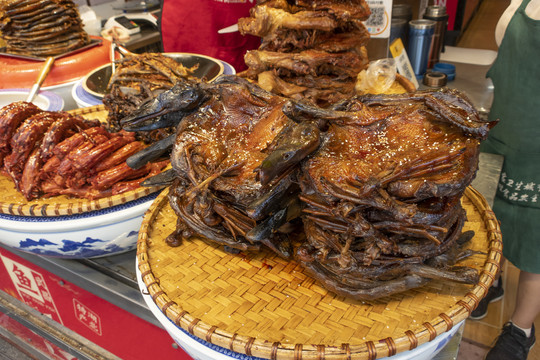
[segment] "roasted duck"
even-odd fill
[[[89,36],[83,29],[83,24],[76,6],[71,0],[0,0],[0,37],[6,41],[6,52],[19,55],[43,57],[61,55],[70,51],[76,50],[89,44],[91,40]]]
[[[475,284],[479,276],[473,269],[454,266],[455,258],[450,257],[441,263],[440,258],[459,253],[456,249],[466,216],[459,200],[477,172],[480,141],[486,138],[490,127],[495,124],[482,121],[468,100],[457,91],[445,89],[437,92],[418,92],[414,94],[356,97],[338,104],[331,111],[296,105],[291,111],[306,118],[326,119],[328,126],[318,151],[303,162],[300,181],[302,189],[301,200],[306,204],[303,220],[307,241],[297,250],[297,258],[307,270],[327,288],[337,293],[360,299],[371,299],[417,287],[434,278],[439,278]]]
[[[297,124],[287,117],[281,109],[288,100],[272,94],[241,78],[233,76],[222,76],[211,84],[200,83],[182,87],[178,85],[168,93],[177,95],[175,99],[165,93],[132,116],[122,120],[124,129],[134,130],[165,122],[166,126],[170,125],[170,117],[180,121],[170,158],[173,170],[174,183],[170,190],[170,202],[179,218],[177,232],[168,239],[172,244],[195,233],[230,248],[241,250],[258,250],[263,244],[285,257],[293,256],[287,236],[277,231],[277,222],[269,217],[279,210],[289,209],[282,220],[292,217],[293,210],[299,214],[297,197],[293,195],[299,191],[296,179],[297,164],[306,156],[317,148],[319,141],[319,128],[312,123]],[[145,151],[140,155],[144,163],[149,160]],[[158,120],[152,120],[153,115],[162,115]]]
[[[42,111],[33,104],[21,101],[10,104],[0,110],[0,137],[3,141],[0,153],[3,162],[2,171],[14,181],[16,188],[29,200],[44,196],[71,195],[76,197],[94,199],[121,193],[134,189],[147,177],[158,174],[167,163],[161,162],[147,165],[137,170],[130,168],[125,162],[128,157],[143,149],[146,145],[136,140],[134,134],[125,131],[110,133],[98,120],[89,120],[63,112],[54,112]]]
[[[456,90],[427,91],[401,95],[353,96],[325,110],[310,104],[273,95],[238,77],[224,76],[212,84],[199,84],[171,90],[122,122],[129,129],[170,123],[174,119],[179,122],[176,138],[163,142],[172,146],[171,161],[174,171],[155,179],[171,183],[169,200],[178,217],[177,230],[167,240],[172,244],[196,234],[223,245],[243,251],[256,251],[264,244],[283,256],[296,259],[329,290],[358,299],[372,299],[420,286],[435,278],[470,283],[477,282],[477,270],[454,265],[463,255],[459,248],[466,237],[461,234],[466,216],[459,199],[476,174],[480,143],[494,124],[482,121],[468,99]],[[163,156],[162,147],[149,154],[147,149],[132,157],[134,167]],[[295,229],[294,225],[301,227],[304,236],[286,237],[284,230]]]
[[[369,34],[362,22],[370,16],[370,10],[364,0],[334,0],[300,1],[273,0],[271,1],[259,1],[250,13],[250,17],[239,19],[238,23],[240,32],[261,37],[262,41],[258,50],[248,51],[244,59],[249,69],[239,75],[258,82],[261,87],[274,93],[296,99],[303,99],[322,107],[326,107],[353,94],[355,79],[359,72],[368,66],[368,58],[365,46],[369,39]]]

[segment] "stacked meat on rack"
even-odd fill
[[[84,47],[92,41],[89,36],[83,29],[83,24],[76,6],[71,0],[0,0],[0,36],[6,43],[6,53],[35,57],[57,56]]]
[[[2,172],[14,181],[16,189],[22,193],[28,201],[42,196],[69,195],[81,198],[94,199],[122,193],[136,188],[146,177],[159,173],[166,164],[162,162],[147,165],[137,170],[131,169],[125,162],[126,158],[144,148],[144,143],[135,140],[134,134],[123,131],[111,133],[97,120],[89,120],[64,112],[55,112],[43,111],[33,104],[21,101],[10,104],[0,109],[0,163]]]
[[[248,51],[244,59],[249,69],[239,75],[256,81],[265,89],[279,95],[297,99],[303,98],[319,106],[325,107],[353,94],[358,73],[368,66],[367,52],[365,47],[369,39],[369,34],[363,23],[371,14],[365,0],[269,0],[259,2],[251,11],[251,17],[239,19],[238,24],[241,33],[262,37],[262,43],[258,50]]]

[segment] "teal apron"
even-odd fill
[[[488,140],[482,144],[482,151],[499,154],[505,158],[493,209],[500,223],[503,237],[503,252],[505,257],[521,270],[533,273],[540,273],[540,20],[534,20],[525,14],[525,9],[530,0],[524,0],[510,21],[499,49],[497,58],[487,75],[494,81],[494,98],[489,120],[501,120],[490,132]]]

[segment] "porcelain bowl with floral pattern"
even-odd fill
[[[9,247],[22,251],[39,255],[70,259],[99,257],[122,253],[135,249],[139,230],[144,214],[159,193],[155,192],[145,196],[117,205],[70,215],[50,216],[32,216],[8,214],[4,213],[0,214],[0,243]]]

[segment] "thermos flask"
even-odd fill
[[[401,39],[404,45],[406,44],[408,29],[408,21],[404,19],[394,18],[391,19],[391,24],[389,44],[392,44],[393,41],[398,38],[402,38]]]
[[[410,5],[406,4],[394,4],[392,7],[391,32],[389,44],[399,36],[402,40],[403,44],[407,51],[408,41],[408,24],[412,19],[412,9]]]
[[[444,43],[445,35],[447,27],[448,19],[448,15],[445,6],[437,5],[432,5],[427,7],[423,17],[426,19],[432,20],[436,22],[435,28],[433,36],[433,44],[430,53],[428,63],[428,68],[432,68],[438,61],[439,63],[440,55],[444,47]]]
[[[419,19],[409,21],[409,40],[408,53],[410,62],[416,76],[418,78],[422,77],[427,70],[428,60],[432,44],[432,41],[436,23],[435,21],[426,19]]]

